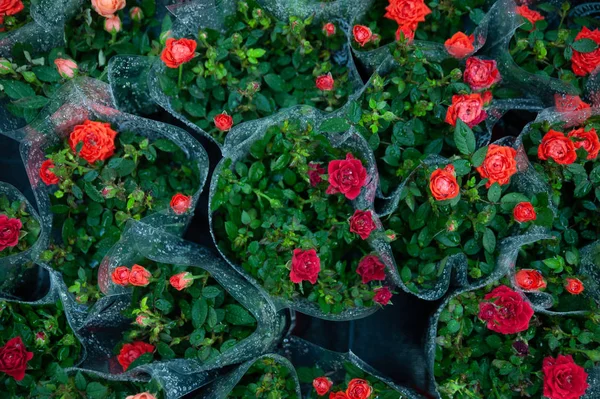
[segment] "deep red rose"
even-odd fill
[[[308,281],[312,284],[316,284],[320,270],[321,270],[320,261],[315,249],[306,250],[294,249],[291,263],[290,280],[294,283],[300,283],[303,281]]]
[[[536,220],[537,216],[536,212],[533,206],[530,202],[520,202],[515,206],[513,210],[513,214],[514,220],[520,223],[523,223],[531,221]]]
[[[470,86],[472,90],[478,91],[490,88],[493,85],[502,79],[495,60],[484,60],[474,57],[467,58],[465,70],[463,76],[464,81]]]
[[[415,35],[416,25],[406,24],[399,26],[396,32],[396,40],[399,41],[403,38],[408,43],[412,43],[414,40]]]
[[[495,183],[502,185],[508,184],[512,176],[517,173],[516,150],[510,147],[491,144],[488,148],[484,161],[480,166],[476,168],[482,179],[488,179],[486,186],[488,188]]]
[[[323,25],[322,31],[326,34],[325,35],[329,37],[335,34],[336,32],[336,28],[334,24],[330,22]]]
[[[349,399],[346,394],[345,392],[341,391],[339,392],[331,392],[329,398],[330,399]]]
[[[319,76],[317,77],[315,82],[316,86],[319,90],[325,91],[329,91],[333,90],[334,86],[334,80],[330,72],[329,74]]]
[[[312,384],[316,392],[319,396],[323,396],[327,393],[328,393],[331,388],[333,385],[333,383],[329,378],[325,377],[318,377],[313,380]]]
[[[229,115],[227,113],[223,112],[223,113],[216,115],[213,119],[214,124],[217,128],[218,129],[222,131],[228,131],[232,128],[233,124],[233,118]]]
[[[105,160],[112,156],[115,150],[115,146],[114,142],[117,132],[112,129],[110,123],[105,123],[87,120],[83,124],[75,126],[69,137],[69,144],[72,151],[91,164],[96,162]],[[83,143],[81,150],[77,154],[77,147],[79,143]]]
[[[586,132],[584,128],[579,128],[568,133],[567,138],[575,139],[574,144],[575,148],[583,148],[588,153],[587,158],[588,160],[592,160],[596,159],[600,150],[600,142],[599,138],[595,129],[593,128]]]
[[[556,163],[566,165],[571,164],[576,161],[577,155],[574,143],[561,132],[549,130],[542,139],[542,140],[538,148],[538,158],[541,160],[546,160],[551,157]]]
[[[172,276],[169,280],[170,285],[177,290],[181,291],[189,287],[193,284],[194,280],[192,274],[188,272],[183,272]]]
[[[367,211],[356,210],[352,217],[351,217],[349,221],[350,227],[350,231],[357,234],[364,240],[368,238],[372,231],[376,229],[375,223],[373,221],[373,217],[371,211],[367,210]]]
[[[308,174],[311,186],[316,187],[320,182],[321,184],[322,180],[321,176],[325,174],[326,170],[320,166],[320,164],[312,162],[308,164]]]
[[[529,7],[525,5],[520,6],[516,7],[516,12],[520,15],[526,19],[532,24],[533,28],[534,30],[535,28],[535,22],[540,21],[545,19],[542,15],[542,14],[536,11],[529,9]]]
[[[140,341],[136,341],[136,342],[124,344],[120,351],[119,355],[117,357],[118,362],[122,366],[124,371],[127,371],[131,363],[141,356],[146,353],[152,353],[155,348],[153,345]]]
[[[456,126],[456,120],[460,119],[471,128],[486,119],[487,114],[483,107],[485,103],[483,97],[478,93],[472,93],[474,94],[453,95],[452,100],[452,105],[448,108],[445,120],[445,122],[450,124],[452,126]]]
[[[586,53],[579,52],[575,50],[572,51],[572,69],[575,74],[579,76],[584,76],[594,71],[600,64],[600,29],[589,30],[585,25],[575,38],[575,42],[581,39],[587,38],[592,40],[599,45],[594,51]]]
[[[170,207],[176,214],[180,215],[186,213],[189,209],[191,205],[192,200],[192,196],[186,196],[180,193],[176,193],[172,198],[170,202]]]
[[[47,185],[53,185],[59,183],[59,179],[51,170],[55,165],[51,159],[47,159],[47,160],[43,162],[40,168],[39,175],[42,181]]]
[[[12,377],[19,382],[24,378],[27,367],[27,362],[33,358],[33,353],[27,351],[25,346],[20,336],[18,336],[9,340],[0,350],[0,372],[3,372]]]
[[[193,59],[197,45],[196,41],[184,38],[180,39],[169,38],[167,39],[165,48],[162,52],[160,57],[167,67],[172,68],[177,68],[181,65]]]
[[[361,189],[365,184],[367,176],[367,172],[360,160],[354,158],[352,154],[348,153],[345,160],[337,160],[331,161],[328,165],[328,178],[329,186],[326,192],[328,194],[335,194],[339,192],[345,195],[348,199],[353,200],[359,196]]]
[[[532,308],[529,302],[525,301],[522,295],[503,285],[496,288],[484,297],[488,301],[479,303],[479,318],[487,322],[487,328],[493,331],[503,334],[514,334],[524,331],[528,329],[530,320],[534,313]]]
[[[116,268],[115,269],[111,275],[112,282],[118,285],[125,286],[129,285],[130,271],[130,269],[124,266],[120,266]]]
[[[582,282],[579,279],[575,278],[567,278],[565,282],[565,288],[570,294],[577,295],[581,294],[584,290],[584,286]]]
[[[14,15],[20,12],[24,9],[24,5],[22,0],[2,0],[0,3],[0,15],[1,17]]]
[[[539,271],[532,269],[520,269],[515,275],[515,279],[517,284],[521,289],[529,291],[534,291],[547,287],[546,283],[542,275]]]
[[[380,281],[385,280],[385,265],[381,261],[378,256],[374,255],[367,255],[361,259],[357,268],[356,271],[362,278],[362,283],[365,284],[375,280]]]
[[[143,267],[139,265],[135,264],[132,268],[130,272],[129,279],[129,284],[136,286],[147,286],[151,277],[151,273]]]
[[[389,0],[389,4],[386,8],[386,13],[383,17],[394,20],[400,25],[413,24],[425,21],[425,17],[431,13],[431,9],[425,4],[423,0]]]
[[[22,227],[22,223],[19,219],[15,218],[10,218],[4,214],[0,214],[0,251],[2,251],[8,247],[13,247],[17,245],[19,240],[20,231]]]
[[[565,356],[559,354],[557,358],[547,357],[544,359],[542,368],[544,375],[544,384],[543,395],[549,399],[578,399],[584,395],[589,385],[587,382],[588,375],[583,368],[575,363],[571,355]]]
[[[370,41],[371,41],[373,35],[371,31],[367,26],[359,25],[355,25],[353,28],[353,36],[355,41],[362,47],[363,47]]]
[[[445,41],[445,47],[447,52],[452,56],[457,59],[461,59],[472,53],[474,50],[474,35],[467,36],[464,32],[456,32],[452,37]]]
[[[388,287],[383,287],[375,290],[374,291],[375,294],[373,298],[374,302],[378,303],[384,306],[388,304],[392,298],[392,294]]]
[[[346,392],[348,399],[368,399],[372,392],[372,388],[366,380],[356,378],[351,380],[348,385]]]
[[[431,174],[429,188],[434,198],[439,201],[450,199],[454,198],[459,195],[460,191],[457,180],[456,181],[454,166],[449,164],[443,168],[438,168]]]

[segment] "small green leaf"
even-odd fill
[[[456,125],[454,133],[454,140],[458,150],[465,155],[470,155],[475,151],[476,143],[475,137],[471,129],[461,120],[457,119]]]
[[[342,118],[331,118],[324,121],[319,127],[319,131],[325,133],[340,133],[345,132],[351,127],[346,120]]]
[[[593,40],[589,38],[583,38],[574,42],[571,46],[575,51],[582,53],[589,53],[594,51],[598,48],[598,44]]]

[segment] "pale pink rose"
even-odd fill
[[[78,69],[78,65],[72,60],[68,59],[63,59],[57,58],[54,62],[58,72],[61,77],[71,79],[69,78],[73,78]]]
[[[118,16],[114,16],[109,18],[105,19],[104,26],[105,30],[110,33],[116,33],[120,31],[121,29],[121,21],[119,17]]]
[[[155,399],[157,398],[153,395],[147,392],[142,392],[144,393],[139,393],[135,395],[131,395],[126,397],[126,399]]]
[[[111,17],[118,11],[122,9],[126,6],[126,0],[91,0],[92,6],[97,13],[104,17]]]

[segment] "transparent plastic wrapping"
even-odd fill
[[[304,18],[314,15],[317,21],[327,21],[331,19],[340,19],[347,22],[365,13],[369,8],[374,0],[336,0],[332,1],[312,0],[256,0],[259,4],[279,19],[286,20],[291,16],[296,16]]]
[[[310,125],[315,127],[327,119],[320,111],[308,106],[297,106],[268,117],[244,123],[234,127],[228,135],[222,148],[223,158],[217,166],[213,174],[211,181],[209,203],[209,209],[211,209],[213,199],[217,189],[217,183],[225,162],[232,159],[232,166],[238,160],[244,158],[248,153],[252,144],[263,137],[269,127],[278,125],[288,120],[300,121],[303,126]],[[374,210],[374,201],[378,185],[378,177],[375,159],[365,140],[352,128],[344,134],[333,134],[327,136],[333,146],[350,150],[362,158],[366,162],[367,179],[361,193],[352,203],[354,209],[371,210],[378,230],[382,230],[381,222],[376,218]],[[316,304],[303,298],[296,301],[290,301],[275,297],[271,298],[279,310],[289,308],[318,318],[338,321],[355,319],[365,317],[379,309],[377,306],[366,308],[350,308],[339,314],[329,314],[322,312]],[[386,281],[383,285],[396,285],[400,278],[395,268],[392,267],[392,260],[388,253],[389,245],[383,238],[369,239],[369,244],[386,266]],[[260,286],[259,282],[253,278],[219,249],[228,263],[256,285]],[[214,219],[212,213],[209,217],[213,239],[217,246],[217,237],[214,230]]]
[[[205,248],[183,240],[160,229],[141,222],[130,221],[119,243],[113,247],[100,266],[99,285],[105,296],[89,311],[79,330],[89,355],[79,368],[83,371],[90,372],[110,380],[145,380],[149,374],[163,386],[168,399],[181,397],[214,379],[219,368],[244,361],[270,351],[277,343],[283,328],[283,319],[276,311],[263,292],[253,286],[225,263],[222,259]],[[168,361],[157,361],[123,372],[115,357],[114,348],[122,338],[122,334],[131,327],[132,320],[124,317],[122,311],[130,305],[131,294],[129,289],[113,283],[109,274],[117,267],[125,264],[129,265],[142,259],[147,259],[157,262],[199,268],[206,271],[230,294],[253,315],[258,323],[255,332],[232,348],[222,353],[219,357],[204,363],[190,359],[176,359]]]

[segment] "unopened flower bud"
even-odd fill
[[[105,19],[104,24],[104,29],[108,32],[112,34],[117,33],[121,30],[121,21],[119,17],[115,15],[115,16]]]
[[[37,347],[41,347],[46,345],[48,341],[48,337],[46,333],[42,331],[41,331],[35,334],[35,344]]]
[[[133,21],[140,22],[143,18],[144,17],[143,12],[140,7],[133,7],[130,11],[130,16]]]
[[[141,327],[146,327],[150,325],[151,323],[151,319],[147,316],[143,314],[139,314],[136,318],[136,324]]]
[[[13,72],[14,70],[10,61],[4,58],[0,58],[0,75],[3,75],[8,74]]]

